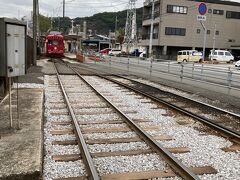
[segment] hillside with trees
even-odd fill
[[[74,19],[74,25],[79,24],[81,25],[81,28],[83,28],[83,22],[87,20],[87,29],[91,29],[93,33],[95,32],[98,34],[107,35],[110,31],[114,32],[115,30],[115,26],[116,18],[117,16],[117,29],[124,28],[125,26],[126,19],[127,15],[127,11],[125,9],[124,11],[114,12],[107,12],[99,13],[89,17],[84,17],[80,18],[78,17]],[[52,24],[53,28],[52,30],[59,30],[59,28],[62,32],[63,26],[63,19],[58,17],[55,17]],[[143,8],[138,8],[137,11],[137,27],[140,28],[142,27],[142,22]],[[71,20],[69,17],[65,17],[64,23],[65,25],[65,32],[68,32],[71,27]],[[49,19],[51,18],[47,19],[41,18],[45,20],[51,20]],[[46,24],[50,24],[45,22],[42,24]],[[49,29],[45,27],[44,29]]]

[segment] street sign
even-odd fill
[[[206,4],[205,3],[201,3],[201,5],[200,3],[198,9],[199,15],[197,15],[197,20],[200,21],[206,21],[206,14],[208,9]]]
[[[207,31],[206,27],[203,22],[204,21],[206,21],[206,14],[208,10],[207,5],[204,3],[200,3],[202,4],[199,4],[198,10],[199,14],[197,16],[197,20],[200,21],[201,24],[204,30],[204,37],[203,52],[203,62],[205,59],[205,53],[206,45]]]
[[[206,21],[207,17],[206,19],[206,16],[198,15],[197,18],[198,21]]]
[[[198,8],[198,10],[199,14],[203,16],[206,15],[208,9],[206,4],[205,3],[201,3]]]

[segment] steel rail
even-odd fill
[[[139,90],[130,86],[115,80],[109,78],[102,75],[98,74],[99,77],[106,79],[113,82],[121,85],[125,87],[143,95],[155,101],[156,102],[164,104],[178,111],[182,112],[182,113],[191,117],[203,123],[208,126],[209,126],[217,131],[219,131],[228,136],[238,139],[240,138],[240,134],[239,133],[228,128],[218,124],[214,122],[213,121],[203,117],[195,114],[189,111],[183,109],[179,107],[161,99],[146,93]],[[201,102],[198,103],[202,103],[202,105],[209,106],[210,108],[214,108],[216,110],[220,112],[224,112],[237,118],[240,118],[240,115],[235,113],[229,112],[220,108],[215,107]],[[123,77],[119,75],[111,75],[113,76],[120,77],[131,81],[131,79],[129,78]],[[191,99],[174,94],[172,95],[174,95],[180,98],[191,100]],[[173,94],[169,92],[163,91],[162,92],[171,94]],[[145,85],[145,84],[138,82],[139,83]],[[155,88],[151,86],[150,86],[148,87]],[[194,101],[197,103],[199,102],[198,101]]]
[[[155,101],[156,102],[161,103],[168,106],[168,107],[172,107],[171,108],[181,112],[184,114],[189,116],[207,125],[214,129],[223,133],[229,137],[229,136],[237,139],[240,139],[240,135],[239,133],[228,128],[218,124],[206,118],[193,113],[177,106],[170,103],[159,98],[142,91],[130,86],[116,80],[101,75],[97,75],[102,78],[110,81],[120,85],[126,88],[138,93]]]
[[[111,102],[108,98],[103,95],[89,83],[73,68],[68,65],[67,66],[75,72],[81,80],[82,80],[97,94],[104,100],[114,109],[115,109],[118,114],[123,117],[123,120],[127,123],[129,127],[137,133],[140,137],[142,139],[160,156],[172,167],[175,172],[185,179],[192,180],[194,179],[199,180],[200,178],[196,175],[187,167],[183,164],[176,158],[165,148],[159,143],[151,136],[142,129],[142,128],[123,112],[113,104]]]
[[[86,143],[84,139],[83,134],[79,126],[78,121],[75,114],[73,109],[68,98],[67,94],[65,90],[62,82],[58,71],[55,62],[54,64],[54,68],[55,66],[56,73],[62,92],[64,96],[65,101],[69,110],[71,117],[73,121],[75,133],[77,134],[78,141],[78,145],[81,151],[81,154],[83,158],[83,160],[86,166],[88,174],[88,179],[95,180],[100,180],[100,178],[94,165],[93,160],[91,156]]]
[[[232,116],[240,119],[240,114],[234,113],[212,105],[198,101],[190,98],[178,95],[173,93],[158,89],[158,88],[142,83],[137,81],[130,78],[125,77],[120,75],[112,75],[118,77],[134,82],[142,85],[147,86],[149,87],[165,93],[168,94],[172,95],[176,97],[191,101],[195,103],[200,104],[204,106],[209,107],[213,109],[222,113],[224,113],[228,114]]]

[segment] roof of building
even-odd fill
[[[107,41],[96,39],[88,39],[81,41],[84,43],[109,43],[111,42]]]
[[[0,21],[3,21],[9,23],[21,25],[25,25],[26,27],[26,23],[15,18],[14,18],[0,17]]]
[[[102,35],[100,35],[96,34],[96,37],[106,40],[109,40],[107,41],[112,40],[116,40],[114,38],[110,38],[106,36]]]
[[[202,2],[209,3],[220,4],[225,5],[240,6],[240,3],[231,1],[216,0],[188,0],[191,1]]]

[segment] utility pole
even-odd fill
[[[116,47],[117,39],[117,35],[118,21],[118,16],[116,16],[115,25],[115,49]]]
[[[151,20],[151,24],[150,35],[149,50],[149,59],[150,57],[152,62],[153,56],[152,48],[153,36],[153,28],[154,18],[155,4],[155,0],[152,1],[152,5]]]
[[[60,16],[58,16],[58,27],[59,33],[61,31],[61,27]]]
[[[206,43],[207,33],[207,29],[205,25],[204,25],[202,21],[200,21],[201,24],[204,30],[204,36],[203,49],[203,61],[205,61],[205,55]]]
[[[51,19],[51,31],[53,28],[53,18],[55,13],[53,8],[53,13]]]
[[[36,37],[37,41],[37,55],[38,53],[38,49],[40,46],[40,36],[41,32],[40,34],[39,20],[39,0],[36,0],[36,20],[37,26],[36,24],[37,28],[37,39]]]
[[[213,60],[213,56],[215,51],[216,37],[216,31],[217,25],[215,24],[214,34],[213,41],[213,48],[211,58],[211,60]]]
[[[33,65],[36,66],[37,52],[37,12],[36,14],[37,6],[37,0],[33,0]]]
[[[118,25],[118,16],[116,16],[115,25],[115,33],[117,31]]]
[[[65,34],[65,0],[63,0],[63,34]]]

